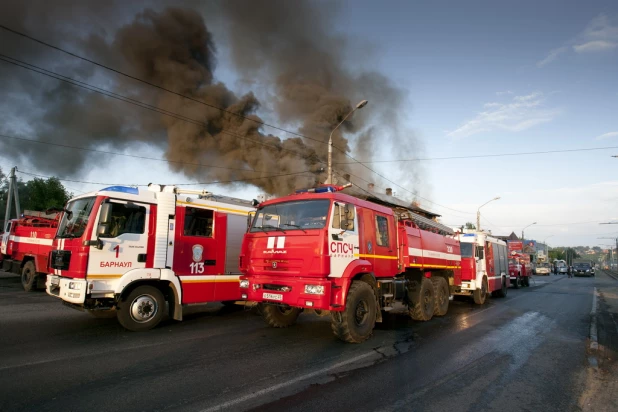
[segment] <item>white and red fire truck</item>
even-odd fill
[[[530,278],[533,272],[531,262],[530,255],[513,251],[509,257],[509,272],[511,285],[516,289],[521,286],[530,287]]]
[[[161,321],[168,303],[169,314],[173,319],[182,320],[182,306],[216,301],[233,302],[240,299],[238,259],[243,235],[247,228],[248,214],[254,210],[250,201],[212,195],[204,191],[181,190],[173,186],[149,185],[147,190],[121,186],[114,186],[76,197],[68,203],[54,239],[50,262],[50,274],[47,278],[47,293],[60,299],[67,305],[89,312],[96,316],[116,316],[124,328],[135,331],[151,329]]]
[[[503,297],[507,295],[509,283],[508,264],[507,260],[508,254],[506,242],[493,237],[486,232],[465,230],[466,233],[458,234],[462,259],[461,266],[461,291],[457,294],[468,295],[472,294],[475,303],[483,305],[488,292],[494,296]]]
[[[55,213],[45,214],[47,213],[26,210],[21,218],[8,221],[0,243],[0,258],[3,270],[21,275],[21,280],[24,290],[29,291],[45,288],[45,281],[47,272],[49,252],[51,251],[53,238],[57,230],[59,214]]]
[[[258,302],[264,318],[272,327],[285,327],[294,323],[302,310],[310,309],[320,313],[330,311],[332,329],[335,335],[342,340],[353,343],[362,342],[371,336],[375,323],[382,321],[382,311],[390,311],[397,302],[406,304],[413,319],[424,321],[447,314],[450,296],[461,289],[461,265],[460,244],[451,229],[418,213],[416,208],[403,204],[390,196],[368,196],[364,199],[342,193],[343,186],[326,185],[265,202],[259,206],[250,228],[244,238],[240,259],[242,298]]]

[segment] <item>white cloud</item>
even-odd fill
[[[507,91],[500,91],[496,92],[496,95],[499,96],[511,94],[513,94],[513,91],[509,90],[505,90]]]
[[[559,55],[567,51],[568,47],[564,46],[551,50],[545,58],[537,62],[537,68],[541,68],[555,60]]]
[[[456,129],[447,133],[447,136],[454,138],[465,138],[482,132],[503,131],[516,132],[525,130],[539,124],[548,122],[553,120],[560,112],[556,109],[549,109],[545,107],[543,94],[539,92],[535,92],[528,95],[514,97],[511,102],[507,103],[490,102],[483,106],[484,110],[476,115],[476,117],[467,121]]]
[[[618,137],[618,132],[610,132],[603,134],[596,137],[596,140],[600,140],[614,137]]]
[[[616,48],[618,45],[618,43],[615,43],[603,40],[597,40],[578,45],[573,46],[574,51],[578,53],[592,52],[596,52]]]
[[[605,14],[601,14],[592,20],[587,26],[584,31],[574,38],[566,42],[564,46],[551,50],[545,58],[537,62],[537,67],[541,68],[554,61],[557,57],[570,49],[577,53],[590,53],[608,51],[618,47],[618,25],[613,25]]]

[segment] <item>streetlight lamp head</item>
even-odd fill
[[[497,197],[496,197],[492,200],[498,200],[502,198],[499,196]]]
[[[535,225],[533,224],[537,224],[537,222],[533,222],[532,224]]]
[[[360,109],[367,105],[368,103],[368,101],[367,100],[363,100],[361,101],[356,105],[356,109]]]

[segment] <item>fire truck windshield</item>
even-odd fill
[[[474,251],[473,244],[471,243],[463,243],[463,241],[460,245],[460,249],[461,257],[473,257],[474,255]]]
[[[88,198],[84,198],[73,201],[68,204],[58,229],[58,238],[74,238],[81,237],[84,232],[95,201],[95,197],[90,197]]]
[[[293,230],[320,229],[325,226],[330,204],[330,200],[321,199],[319,200],[309,200],[289,202],[268,205],[258,210],[252,224],[251,232],[267,231],[274,230],[284,231]]]

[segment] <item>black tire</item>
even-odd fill
[[[277,328],[284,328],[293,325],[296,321],[301,312],[301,308],[286,307],[277,305],[265,304],[260,304],[260,311],[264,320],[269,326]]]
[[[422,321],[429,321],[433,316],[435,308],[435,293],[433,283],[427,278],[423,277],[420,283],[420,290],[417,299],[409,309],[409,313],[413,320]]]
[[[87,310],[88,313],[95,318],[100,319],[109,319],[114,318],[118,315],[116,309],[109,309],[107,310]]]
[[[35,266],[33,261],[30,260],[24,264],[21,274],[21,282],[23,287],[26,292],[30,292],[36,290],[37,280],[38,275],[37,275]]]
[[[125,328],[131,331],[144,331],[152,329],[159,324],[164,315],[166,302],[162,292],[154,286],[144,285],[136,288],[132,291],[118,304],[117,311],[117,317],[120,324]]]
[[[335,336],[341,340],[350,343],[360,343],[368,339],[372,334],[375,324],[377,313],[377,303],[373,288],[365,282],[356,280],[352,282],[348,293],[345,308],[342,312],[331,312],[331,327]]]
[[[497,291],[496,292],[495,296],[504,298],[505,297],[507,296],[508,287],[507,282],[510,282],[504,277],[502,277],[501,284],[501,289]]]
[[[485,303],[488,291],[487,279],[484,276],[483,279],[482,284],[480,289],[475,289],[473,292],[473,297],[475,304],[482,305]]]
[[[521,279],[519,275],[517,275],[515,282],[514,281],[513,285],[515,289],[519,289],[521,284]]]
[[[434,310],[433,316],[443,316],[447,314],[449,303],[449,296],[450,294],[447,282],[443,277],[432,277],[431,282],[433,283],[435,299]]]

